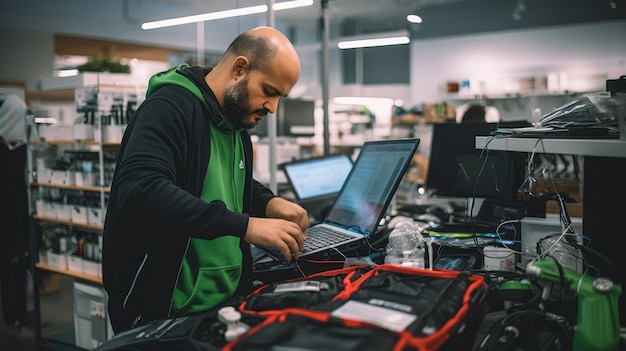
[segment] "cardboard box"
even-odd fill
[[[40,215],[51,218],[57,218],[57,204],[53,202],[49,201],[43,200],[42,213],[40,213]]]
[[[84,224],[89,224],[89,212],[87,207],[86,206],[78,205],[72,205],[72,215],[71,219],[73,223]]]
[[[94,129],[92,125],[84,124],[74,124],[72,126],[73,138],[76,140],[94,140]]]
[[[51,183],[52,171],[52,169],[44,168],[38,168],[37,171],[37,181],[43,183]]]
[[[52,266],[59,269],[64,270],[68,269],[68,259],[69,253],[56,253],[51,250],[50,249],[47,253],[47,261],[48,265]]]
[[[102,130],[102,138],[104,142],[121,142],[126,126],[127,125],[107,125],[109,126],[104,126]]]
[[[51,126],[43,125],[38,126],[38,133],[40,138],[49,141],[62,141],[73,140],[73,131],[72,126],[68,125],[49,125]]]
[[[35,203],[35,212],[39,215],[43,216],[45,211],[44,209],[45,205],[45,201],[43,200],[36,200]]]
[[[101,208],[97,207],[88,207],[88,224],[91,225],[98,226],[102,226],[104,223],[104,212]]]
[[[53,158],[47,157],[37,157],[36,162],[36,181],[43,183],[50,183],[51,178],[52,174],[52,167],[55,161]]]
[[[60,220],[71,221],[72,215],[72,206],[68,204],[60,203],[58,203],[57,206],[56,214],[56,218]]]
[[[82,271],[83,273],[101,277],[102,275],[101,268],[101,264],[100,262],[92,261],[87,259],[83,259],[82,262]]]
[[[74,178],[75,174],[69,170],[57,170],[53,169],[51,175],[50,182],[48,183],[52,184],[69,185],[73,185],[75,182]]]
[[[68,255],[68,270],[75,272],[81,273],[83,272],[82,263],[82,258],[79,256],[74,255],[70,255],[69,257]]]

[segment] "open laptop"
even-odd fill
[[[325,260],[338,256],[354,256],[350,254],[366,243],[366,239],[375,233],[382,218],[419,144],[419,138],[370,141],[364,143],[339,193],[321,223],[311,226],[307,231],[307,238],[305,242],[305,250],[300,255],[300,259]],[[277,261],[282,262],[286,260],[278,250],[262,248],[258,248]]]
[[[280,167],[285,174],[288,182],[293,190],[296,202],[306,209],[315,220],[321,220],[326,213],[329,207],[334,201],[353,165],[352,159],[348,155],[342,154],[332,155],[298,160],[282,164]]]

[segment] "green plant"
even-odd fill
[[[76,68],[81,72],[99,72],[122,73],[130,73],[130,66],[117,61],[113,61],[106,59],[99,59],[89,58],[88,62]]]

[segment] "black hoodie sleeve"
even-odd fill
[[[209,125],[204,108],[197,98],[183,87],[168,85],[158,89],[142,104],[129,124],[124,137],[123,147],[118,154],[118,163],[110,201],[114,201],[113,207],[118,210],[121,218],[132,220],[152,228],[159,233],[185,233],[191,236],[209,239],[218,236],[228,234],[243,236],[247,227],[248,215],[229,211],[222,201],[205,202],[200,198],[210,152],[210,136]]]

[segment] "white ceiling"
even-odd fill
[[[303,31],[308,35],[298,34],[298,38],[292,38],[298,45],[318,41],[322,13],[326,14],[333,34],[343,31],[388,31],[408,28],[415,40],[437,37],[568,24],[575,23],[626,19],[626,0],[386,0],[314,0],[314,4],[308,7],[275,12],[275,27],[292,34]],[[157,46],[192,51],[197,47],[198,26],[194,24],[145,31],[140,28],[142,22],[269,3],[263,0],[56,0],[13,0],[3,2],[0,8],[0,27],[49,32],[67,35]],[[221,52],[236,35],[245,30],[260,25],[269,25],[269,15],[253,15],[244,17],[206,22],[202,27],[204,31],[204,44],[207,51]],[[411,11],[420,14],[425,21],[421,24],[410,24],[404,19]],[[513,10],[521,3],[525,9],[518,20],[513,18]]]

